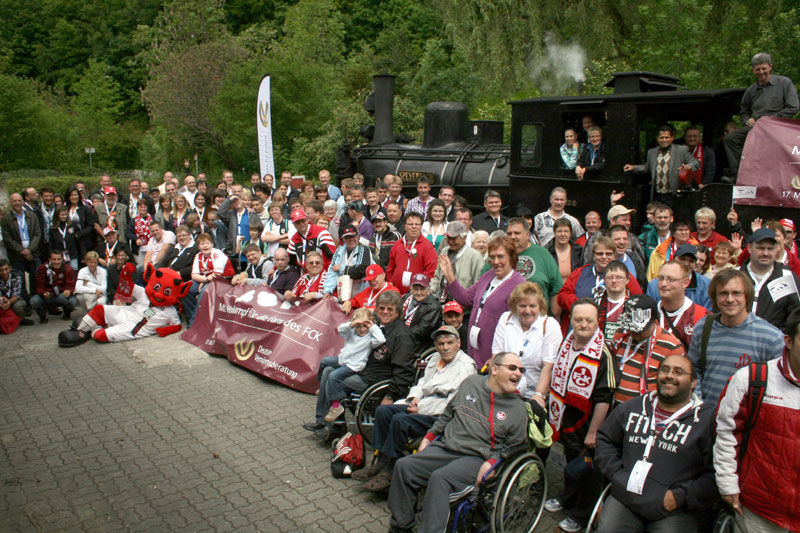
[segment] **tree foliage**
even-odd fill
[[[211,174],[227,166],[246,173],[258,167],[254,110],[256,86],[266,73],[272,76],[272,115],[276,166],[310,174],[334,163],[335,150],[342,142],[359,143],[359,127],[369,121],[362,104],[376,72],[396,75],[395,128],[421,140],[424,105],[433,100],[462,100],[470,106],[471,118],[503,120],[510,127],[509,99],[549,95],[607,92],[604,84],[616,70],[650,70],[679,76],[688,88],[746,86],[753,82],[748,59],[759,50],[772,53],[776,72],[800,82],[800,7],[790,0],[573,0],[565,3],[540,0],[41,0],[37,2],[0,1],[0,170],[34,167],[83,171],[88,160],[82,150],[90,144],[98,149],[95,162],[105,168],[142,167],[160,172],[180,166],[184,158],[198,152],[202,167]]]

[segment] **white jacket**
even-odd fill
[[[408,397],[395,403],[408,403],[409,398],[418,398],[418,413],[425,415],[438,415],[442,413],[460,385],[467,377],[477,374],[477,371],[474,360],[460,349],[453,360],[440,371],[436,370],[441,357],[438,353],[434,353],[429,359],[423,376],[417,384],[410,389]]]
[[[75,288],[75,294],[94,294],[98,289],[104,293],[106,292],[107,284],[107,273],[104,267],[97,266],[95,275],[93,275],[88,266],[80,269],[78,273]]]

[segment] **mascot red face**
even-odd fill
[[[143,278],[147,283],[145,290],[147,296],[149,300],[154,307],[164,307],[176,305],[181,299],[187,295],[191,285],[191,281],[183,282],[179,273],[169,268],[163,268],[155,269],[151,263],[148,263],[143,274]]]

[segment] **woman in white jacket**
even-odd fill
[[[495,333],[492,346],[492,355],[507,352],[518,354],[521,358],[524,369],[523,379],[519,383],[519,392],[526,398],[532,398],[544,408],[549,391],[553,365],[559,347],[563,339],[559,323],[556,319],[546,314],[547,304],[541,288],[535,282],[527,282],[516,286],[509,298],[509,310],[500,317]]]
[[[107,299],[106,295],[107,285],[107,274],[105,269],[99,266],[99,255],[94,250],[86,253],[84,260],[86,266],[80,269],[77,276],[75,291],[76,297],[79,303],[88,312],[97,305],[105,305]]]

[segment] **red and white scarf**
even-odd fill
[[[142,240],[146,243],[150,240],[151,236],[150,229],[150,225],[152,222],[152,217],[148,213],[144,219],[138,214],[134,219],[134,226],[136,238]]]
[[[556,430],[560,432],[564,411],[567,406],[575,407],[583,412],[581,419],[572,427],[564,429],[561,433],[570,433],[580,428],[591,413],[591,396],[593,391],[603,349],[604,337],[600,329],[596,329],[595,333],[579,353],[573,352],[572,348],[575,338],[573,330],[563,342],[553,368],[549,404],[549,417]]]
[[[686,180],[683,184],[689,184],[694,183],[698,184],[702,184],[704,162],[703,157],[703,147],[702,143],[698,143],[693,151],[692,156],[700,162],[700,166],[698,170],[693,170],[687,171],[686,176]]]

